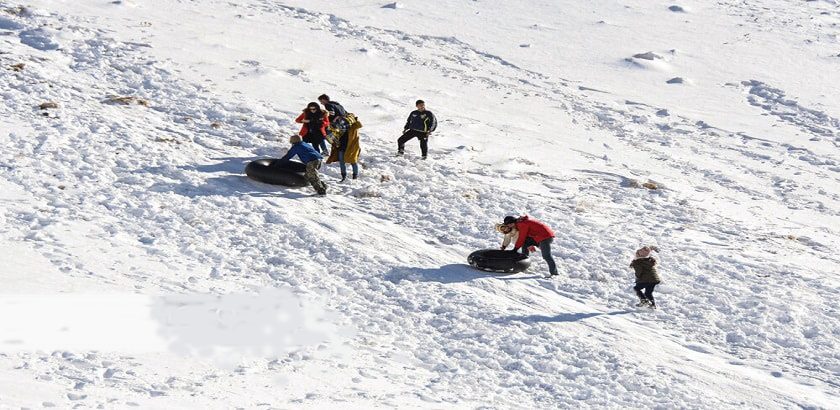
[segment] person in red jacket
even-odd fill
[[[317,102],[310,102],[304,112],[296,118],[295,122],[303,124],[299,133],[304,142],[308,142],[320,153],[327,156],[326,138],[326,131],[329,124],[329,117],[327,112],[322,110]]]
[[[529,255],[528,247],[533,246],[537,246],[541,249],[542,256],[548,265],[550,276],[552,277],[558,275],[557,271],[556,264],[551,254],[551,244],[555,236],[554,232],[544,223],[535,219],[531,219],[527,216],[522,216],[518,218],[512,216],[508,216],[504,218],[503,224],[519,230],[519,235],[513,250],[518,251],[521,247],[523,255]]]

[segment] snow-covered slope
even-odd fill
[[[840,45],[837,1],[597,2],[404,1],[387,8],[385,2],[267,1],[31,1],[26,5],[0,0],[0,258],[0,407],[297,408],[348,407],[463,408],[654,407],[835,407],[840,393],[840,312],[837,308],[840,234]],[[311,198],[309,190],[282,189],[250,181],[241,172],[248,160],[282,153],[299,109],[325,91],[363,122],[362,179],[339,184],[337,166],[325,167],[330,196]],[[494,277],[463,266],[465,254],[498,243],[492,224],[513,213],[528,213],[553,225],[560,278],[543,280],[545,266],[538,258],[527,274]],[[630,253],[641,244],[660,245],[663,277],[656,313],[633,309]],[[429,161],[420,161],[415,141],[404,158],[393,158],[397,133],[417,97],[440,117]]]

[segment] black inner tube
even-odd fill
[[[287,160],[273,159],[269,159],[267,165],[267,166],[281,170],[302,173],[306,172],[306,165],[300,162]],[[267,161],[265,160],[258,160],[253,162],[263,161]]]
[[[308,185],[303,175],[306,169],[305,164],[294,161],[282,161],[278,159],[269,159],[260,159],[253,161],[246,166],[245,172],[247,176],[257,181],[270,184],[294,187],[302,187]]]
[[[492,249],[482,250],[476,257],[488,260],[512,260],[516,261],[528,258],[529,257],[517,252],[504,250]]]
[[[474,267],[482,270],[489,271],[513,273],[527,270],[531,263],[529,258],[521,253],[496,249],[486,249],[473,252],[468,257],[468,263]]]

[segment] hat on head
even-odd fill
[[[652,249],[650,247],[646,246],[639,249],[635,252],[635,258],[637,259],[641,259],[648,258],[651,254]]]
[[[512,228],[504,224],[500,223],[495,225],[495,230],[500,233],[505,234],[507,234],[511,232]]]
[[[506,216],[503,221],[503,224],[507,225],[508,224],[512,224],[516,223],[517,219],[516,217],[512,216]]]

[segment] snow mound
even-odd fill
[[[402,4],[398,2],[392,2],[394,3],[389,3],[382,6],[381,7],[381,8],[390,9],[399,9],[404,7],[403,4]]]
[[[658,71],[671,71],[672,67],[666,58],[660,54],[650,51],[636,54],[631,57],[625,59],[624,61],[628,63],[633,67]]]

